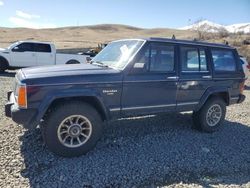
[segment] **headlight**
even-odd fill
[[[27,90],[26,85],[19,85],[18,90],[17,102],[19,107],[22,108],[27,108]]]

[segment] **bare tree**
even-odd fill
[[[218,30],[218,34],[219,38],[224,38],[229,36],[229,32],[224,28],[221,28]]]
[[[205,25],[201,25],[200,23],[206,19],[200,18],[196,20],[193,24],[195,24],[195,27],[192,29],[195,30],[197,32],[198,36],[198,40],[202,40],[206,39],[206,36],[207,34],[205,30],[206,30],[205,27]]]

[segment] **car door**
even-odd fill
[[[51,65],[55,64],[55,54],[53,53],[52,52],[50,44],[46,44],[36,43],[35,46],[35,50],[37,57],[37,65],[40,66],[47,65]]]
[[[207,63],[210,61],[208,57],[208,52],[209,54],[208,48],[204,47],[192,46],[181,45],[179,50],[180,54],[179,73],[180,78],[179,79],[177,95],[177,110],[183,111],[186,110],[193,110],[195,106],[199,103],[199,101],[206,90],[206,89],[212,85],[211,63]]]
[[[144,46],[144,47],[135,59],[132,69],[124,76],[123,85],[123,90],[121,102],[121,111],[123,116],[137,115],[144,114],[163,112],[171,110],[175,110],[176,106],[176,97],[177,83],[178,79],[176,73],[176,46],[171,44],[153,42]]]
[[[16,46],[11,49],[11,65],[14,67],[23,67],[36,66],[36,54],[34,51],[34,45],[33,43],[25,42]]]

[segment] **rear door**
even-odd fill
[[[23,67],[36,66],[36,61],[37,59],[36,54],[34,51],[34,43],[25,42],[18,45],[11,49],[11,66],[16,67]]]
[[[51,45],[47,44],[36,43],[35,46],[35,50],[37,57],[37,65],[41,66],[46,65],[51,65],[55,64],[55,54],[52,52]]]
[[[147,45],[142,49],[140,54],[135,58],[134,65],[132,69],[128,74],[124,76],[123,86],[122,101],[122,114],[125,116],[133,115],[154,113],[163,112],[171,110],[175,110],[176,106],[177,75],[176,68],[176,46],[171,44],[153,42]]]
[[[177,97],[177,110],[192,110],[198,104],[201,97],[206,90],[212,83],[212,75],[210,63],[207,63],[210,61],[209,56],[209,52],[207,47],[180,45],[179,52],[180,52],[179,61],[179,79]]]

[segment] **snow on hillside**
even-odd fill
[[[224,30],[225,30],[231,33],[243,32],[244,33],[250,33],[250,23],[242,23],[238,24],[228,25],[227,26],[218,24],[207,20],[202,20],[202,21],[195,23],[191,25],[180,28],[178,29],[185,30],[196,30],[198,29],[202,31],[211,32],[218,32]]]
[[[243,23],[239,24],[235,24],[226,26],[225,27],[229,32],[234,33],[241,32],[246,33],[250,33],[250,23]]]

